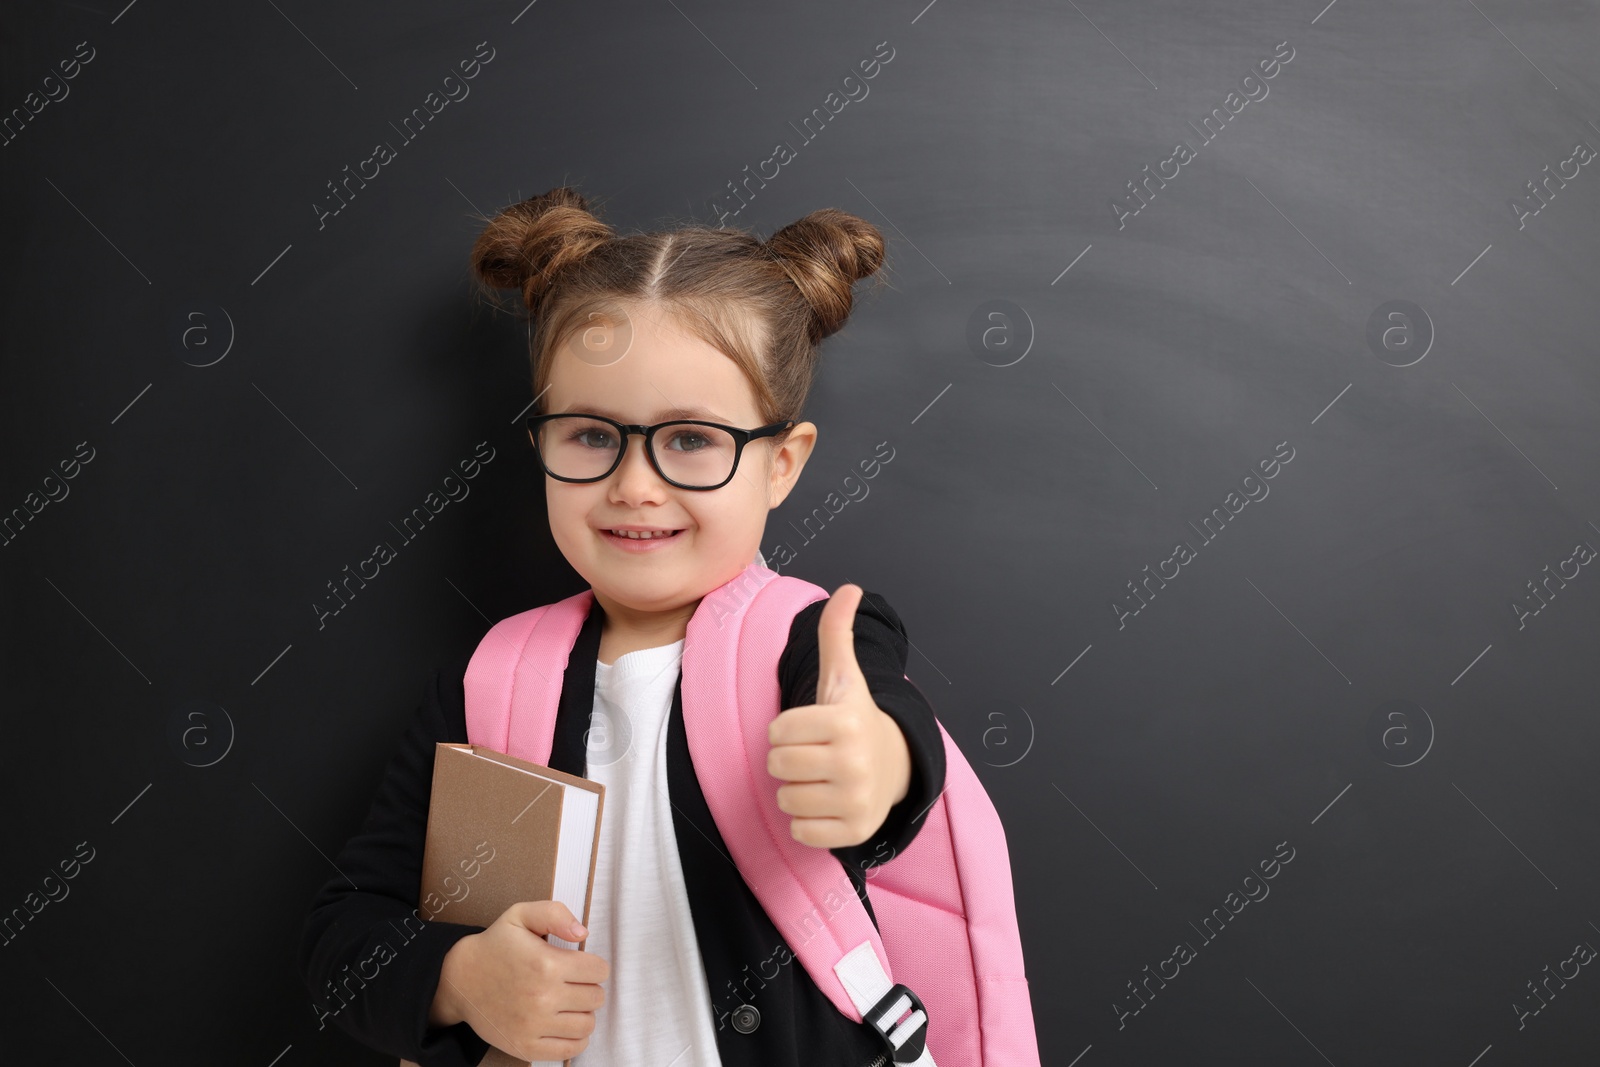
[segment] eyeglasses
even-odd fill
[[[791,419],[750,430],[699,420],[679,420],[652,425],[626,424],[603,416],[583,414],[543,414],[526,418],[527,431],[547,474],[558,480],[575,483],[597,482],[606,478],[618,468],[632,434],[644,435],[647,455],[653,468],[667,483],[682,489],[711,491],[730,482],[745,446],[753,440],[781,435],[797,424]]]

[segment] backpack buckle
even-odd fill
[[[883,1040],[891,1062],[898,1064],[913,1064],[922,1057],[925,1049],[927,1026],[927,1010],[917,994],[904,984],[896,983],[862,1015]],[[897,1021],[909,1011],[910,1015],[902,1025]]]

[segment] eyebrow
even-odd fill
[[[707,420],[724,423],[728,420],[704,408],[693,406],[683,406],[659,411],[647,421],[653,423],[682,418]],[[629,422],[628,418],[604,407],[588,406],[576,406],[559,414],[589,414],[606,416],[621,422]]]

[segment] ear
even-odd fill
[[[769,463],[769,510],[778,506],[783,502],[797,481],[815,445],[818,431],[813,423],[806,421],[799,423],[791,429],[781,445],[771,451],[771,459]]]

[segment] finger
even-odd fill
[[[846,799],[841,789],[832,782],[787,783],[776,791],[776,799],[779,810],[793,817],[804,818],[842,818],[846,813]]]
[[[562,1011],[592,1011],[605,1002],[605,982],[611,975],[610,965],[602,966],[605,961],[588,952],[583,952],[589,960],[562,961],[566,966],[562,995],[566,998]],[[578,949],[568,949],[568,952],[578,952]]]
[[[819,848],[849,847],[853,842],[854,838],[844,820],[837,818],[797,818],[791,820],[791,837],[804,844]]]
[[[825,745],[837,742],[849,725],[842,721],[848,717],[848,710],[836,705],[811,704],[782,710],[769,724],[768,739],[771,746],[808,745]]]
[[[556,1011],[549,1023],[545,1024],[550,1032],[540,1034],[541,1039],[560,1039],[578,1041],[592,1034],[593,1018],[593,1011],[563,1008]]]
[[[787,742],[770,747],[767,758],[767,769],[770,776],[785,782],[818,782],[829,781],[836,777],[835,747],[826,743],[797,743]]]
[[[829,599],[818,621],[819,660],[816,704],[833,704],[841,702],[854,686],[866,684],[855,654],[853,622],[864,592],[861,587],[850,582],[839,587]]]
[[[570,997],[568,1002],[569,1006],[563,1010],[593,1013],[605,1005],[606,997],[603,987],[598,984],[577,984],[569,983],[566,990]]]
[[[547,952],[554,954],[543,962],[552,967],[550,978],[561,983],[553,992],[583,988],[602,982],[608,966],[592,953],[576,947],[572,948],[551,944]],[[529,967],[535,966],[532,957],[527,957],[524,962]]]
[[[510,906],[502,915],[501,920],[515,924],[540,937],[546,934],[554,934],[561,936],[574,932],[571,928],[577,921],[570,909],[560,901],[546,899],[538,901],[521,901]]]

